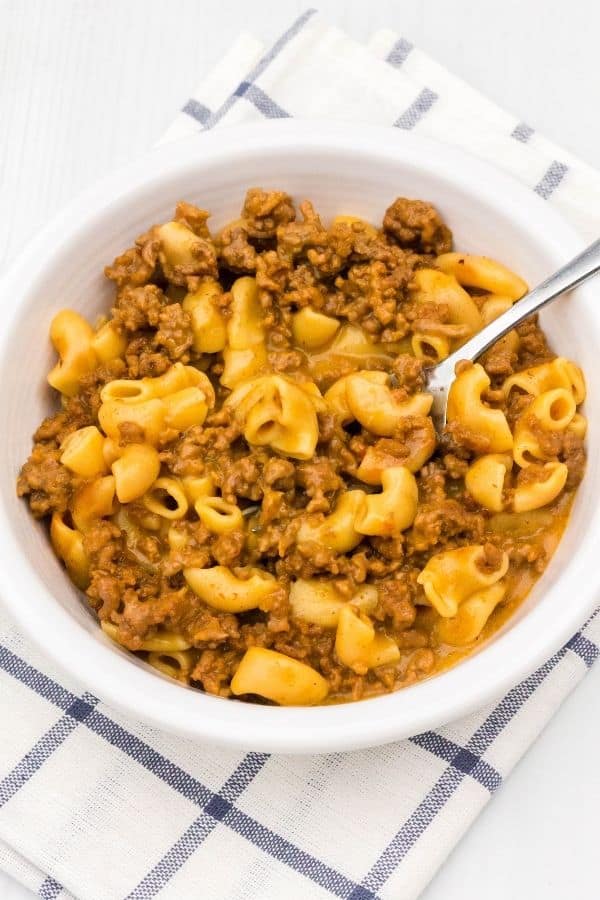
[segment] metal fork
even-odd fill
[[[431,414],[437,435],[441,434],[446,422],[448,391],[455,377],[455,365],[462,360],[475,361],[498,340],[524,320],[568,291],[576,287],[596,274],[600,269],[600,238],[528,293],[503,314],[488,324],[443,361],[427,370],[427,390],[434,396]]]

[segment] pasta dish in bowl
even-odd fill
[[[570,637],[593,603],[592,544],[597,515],[592,491],[577,491],[580,480],[596,484],[594,417],[587,433],[585,394],[596,395],[593,340],[600,326],[583,290],[507,335],[475,364],[460,364],[450,393],[447,430],[438,438],[432,427],[426,370],[522,297],[533,282],[578,248],[572,233],[539,199],[483,165],[452,150],[407,136],[330,125],[316,133],[298,122],[240,129],[235,143],[216,133],[160,150],[91,192],[29,248],[2,285],[8,319],[0,352],[7,434],[0,509],[6,570],[0,574],[2,599],[29,636],[102,699],[169,731],[240,747],[301,752],[348,749],[396,739],[452,719],[495,697]]]
[[[399,197],[386,209],[381,227],[350,215],[337,215],[327,227],[308,199],[297,209],[286,191],[247,191],[240,218],[212,235],[205,210],[181,201],[172,220],[152,227],[105,269],[116,290],[110,316],[93,327],[77,312],[63,309],[51,320],[50,337],[60,357],[47,379],[62,397],[61,410],[43,421],[17,485],[35,515],[50,518],[50,541],[77,586],[84,589],[106,635],[175,679],[216,694],[293,705],[358,699],[404,687],[441,669],[483,640],[521,599],[545,567],[562,532],[575,488],[583,475],[586,420],[577,409],[586,397],[583,373],[576,364],[552,353],[538,324],[530,319],[499,341],[477,364],[459,364],[448,405],[448,424],[437,442],[423,372],[524,295],[528,287],[515,273],[490,258],[452,252],[452,234],[431,203]]]

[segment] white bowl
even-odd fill
[[[26,503],[15,496],[15,479],[29,452],[32,431],[56,403],[45,383],[53,358],[47,334],[51,317],[61,307],[72,307],[92,319],[110,305],[111,287],[102,276],[103,266],[151,224],[169,218],[177,200],[185,199],[211,210],[215,227],[237,216],[247,186],[282,187],[298,199],[310,198],[324,217],[351,212],[379,222],[387,205],[399,194],[433,201],[452,228],[459,248],[498,257],[534,283],[581,249],[581,241],[544,200],[496,170],[456,150],[392,129],[288,121],[215,131],[159,149],[90,190],[31,243],[0,285],[3,324],[0,345],[0,420],[3,426],[0,461],[0,589],[4,603],[27,635],[64,669],[110,705],[166,730],[210,742],[256,750],[298,753],[340,751],[380,744],[420,732],[463,715],[497,697],[554,652],[578,628],[592,608],[600,578],[595,549],[600,515],[599,416],[590,416],[588,469],[565,535],[549,567],[517,614],[488,645],[448,672],[399,692],[360,702],[313,708],[275,708],[222,699],[177,685],[109,642],[52,553],[45,528],[31,518]],[[543,323],[557,351],[579,362],[586,372],[591,398],[599,397],[600,312],[587,288],[558,303],[543,314]]]

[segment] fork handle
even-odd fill
[[[600,239],[594,242],[578,255],[538,285],[499,317],[488,324],[442,362],[445,369],[454,372],[454,365],[461,360],[475,361],[493,344],[525,319],[529,317],[564,293],[576,287],[600,271]]]

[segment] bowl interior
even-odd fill
[[[393,715],[397,721],[385,740],[416,731],[429,722],[413,713],[429,695],[431,714],[442,720],[436,694],[426,694],[433,682],[447,682],[475,662],[475,658],[430,682],[388,697],[330,710],[329,719],[339,722],[337,742],[320,710],[253,709],[184,691],[138,661],[136,676],[131,657],[107,641],[51,551],[45,528],[32,520],[24,503],[15,497],[14,481],[30,450],[31,433],[57,403],[45,381],[54,359],[47,334],[51,318],[62,306],[76,309],[92,320],[109,309],[114,291],[102,274],[104,267],[152,223],[168,220],[179,198],[211,210],[213,229],[238,216],[247,186],[287,189],[297,201],[309,197],[326,220],[338,213],[354,213],[379,223],[388,204],[398,195],[432,200],[453,230],[457,248],[498,257],[534,284],[577,250],[577,240],[541,201],[499,177],[490,169],[423,142],[375,137],[350,141],[346,132],[335,138],[311,134],[265,139],[264,131],[241,143],[234,130],[156,154],[139,166],[113,178],[45,234],[5,283],[3,305],[15,307],[3,340],[0,361],[1,407],[5,438],[0,445],[0,487],[4,541],[11,554],[4,583],[5,601],[15,608],[14,590],[28,607],[29,623],[37,622],[49,642],[70,657],[62,660],[71,669],[90,647],[113,672],[114,679],[131,681],[131,690],[149,690],[156,695],[156,708],[140,708],[140,714],[190,734],[206,734],[197,724],[187,727],[175,718],[210,701],[213,719],[221,721],[220,708],[235,706],[251,731],[233,742],[269,749],[338,749],[380,741],[374,721]],[[590,458],[585,487],[579,493],[567,532],[554,559],[518,613],[479,656],[481,660],[541,610],[538,622],[549,629],[540,637],[533,657],[545,653],[545,645],[561,638],[548,622],[560,618],[560,599],[552,588],[567,583],[566,604],[581,583],[582,548],[588,544],[597,519],[593,486],[598,484],[597,452],[599,423],[592,415],[589,436]],[[600,369],[595,359],[600,339],[599,317],[582,290],[548,309],[541,318],[555,350],[579,362],[587,374],[590,397],[600,396]],[[315,730],[312,740],[292,733],[274,741],[252,730],[263,722],[295,725],[310,716]],[[172,719],[162,717],[157,704],[167,700],[178,708]],[[131,710],[134,699],[125,687],[120,704]],[[118,702],[108,684],[103,685],[109,701]],[[65,649],[67,635],[81,646]],[[228,740],[216,730],[212,738]],[[409,700],[421,691],[422,701]]]

